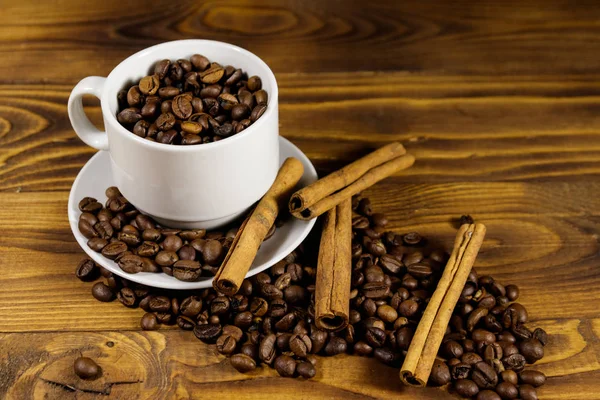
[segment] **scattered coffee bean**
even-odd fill
[[[96,362],[90,358],[86,357],[78,357],[74,362],[74,371],[76,375],[82,379],[87,380],[94,380],[98,378],[101,374],[102,370],[100,366]]]

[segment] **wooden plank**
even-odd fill
[[[475,183],[399,185],[392,180],[387,180],[365,192],[372,200],[375,211],[386,211],[390,219],[389,229],[400,232],[416,230],[449,249],[455,234],[453,220],[466,212],[488,225],[488,234],[476,266],[480,274],[491,274],[506,284],[515,283],[521,287],[521,301],[527,306],[532,319],[576,318],[596,317],[600,294],[599,290],[583,290],[582,285],[591,288],[600,287],[600,275],[596,272],[600,257],[598,240],[600,188],[594,183]],[[0,194],[0,269],[0,332],[103,330],[137,329],[142,312],[123,307],[118,304],[101,304],[90,296],[91,284],[79,282],[72,274],[83,253],[71,235],[66,215],[67,192],[29,193],[5,193]],[[558,299],[568,298],[570,306],[566,308]]]
[[[325,1],[314,8],[293,0],[280,1],[270,0],[249,3],[239,0],[220,2],[181,1],[176,4],[163,0],[150,3],[141,1],[123,3],[117,0],[110,0],[93,7],[82,7],[77,0],[47,3],[41,13],[36,2],[9,0],[3,2],[5,12],[0,17],[0,38],[4,56],[0,58],[0,79],[5,81],[38,82],[46,81],[71,83],[87,75],[106,75],[118,62],[134,52],[163,41],[188,38],[216,39],[240,45],[258,54],[278,72],[300,72],[382,70],[402,70],[417,73],[450,75],[580,73],[596,73],[600,67],[597,43],[600,8],[596,2],[574,3],[559,1],[459,1],[397,2],[392,0],[366,3],[358,1]],[[48,68],[47,59],[58,53],[61,68]]]
[[[600,175],[600,121],[597,108],[600,97],[600,84],[571,77],[560,79],[506,79],[500,82],[491,77],[470,82],[465,78],[406,78],[399,74],[324,74],[304,75],[284,74],[280,78],[282,88],[280,110],[281,134],[296,143],[324,174],[351,161],[373,148],[393,140],[402,141],[417,158],[415,166],[397,176],[398,182],[427,182],[537,180],[587,180]],[[73,132],[66,114],[66,105],[71,85],[0,85],[0,190],[68,190],[77,172],[95,151],[81,142]],[[95,124],[103,124],[98,103],[89,102],[88,113]]]
[[[450,399],[455,398],[440,389],[430,388],[422,390],[402,386],[397,376],[397,369],[382,365],[373,359],[353,356],[319,357],[316,377],[310,381],[279,378],[273,370],[264,367],[250,374],[236,373],[225,358],[217,353],[214,346],[205,345],[197,340],[191,332],[175,331],[160,332],[84,332],[0,334],[0,397],[8,399],[36,398],[63,399],[82,399],[93,398],[93,394],[67,390],[62,386],[47,381],[71,382],[81,389],[93,389],[95,384],[83,382],[73,376],[72,361],[80,354],[92,357],[105,369],[104,384],[117,381],[138,382],[112,385],[110,398],[163,398],[168,395],[189,398],[263,398],[271,395],[293,399],[324,398],[349,398],[356,399],[389,398],[414,399],[437,398]],[[539,394],[542,399],[598,399],[595,382],[600,378],[599,320],[560,319],[536,321],[536,325],[545,328],[551,337],[544,358],[535,368],[544,372],[549,378]]]

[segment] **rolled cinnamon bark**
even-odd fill
[[[399,143],[394,142],[383,147],[302,189],[292,195],[289,205],[290,212],[297,218],[307,220],[314,218],[339,204],[343,201],[362,191],[397,171],[410,167],[414,162],[414,157],[406,152],[403,146]]]
[[[274,182],[271,187],[259,202],[256,207],[239,229],[229,251],[216,274],[213,280],[213,288],[227,295],[234,295],[239,289],[255,258],[260,246],[273,224],[282,207],[286,204],[292,191],[302,176],[304,171],[302,163],[294,158],[287,158],[281,167]]]
[[[400,378],[407,385],[423,387],[426,385],[443,338],[452,314],[464,287],[484,238],[486,230],[484,224],[464,224],[459,228],[452,253],[436,289],[419,323],[410,345],[400,372]]]
[[[352,235],[352,206],[350,198],[343,201],[336,207],[328,211],[324,218],[319,253],[316,279],[315,298],[315,321],[318,328],[329,331],[338,331],[347,327],[349,320],[349,309],[352,263],[351,249]]]

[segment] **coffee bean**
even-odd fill
[[[226,334],[222,334],[216,341],[216,347],[218,352],[225,355],[230,355],[234,352],[237,345],[237,342],[234,337]]]
[[[536,339],[544,346],[546,345],[548,341],[548,337],[546,332],[541,328],[537,328],[533,331],[532,336],[532,338]]]
[[[281,355],[275,359],[274,366],[276,370],[281,376],[286,377],[292,377],[295,373],[296,368],[296,364],[295,360],[291,357],[286,355]]]
[[[477,354],[478,353],[471,352],[467,352],[462,355],[461,360],[464,363],[471,365],[475,364],[481,361],[483,361],[482,357]]]
[[[454,389],[458,395],[469,398],[474,397],[478,394],[479,390],[478,386],[472,380],[466,379],[460,379],[454,383]]]
[[[527,339],[520,343],[519,348],[522,355],[524,356],[527,363],[532,364],[542,358],[544,354],[544,348],[540,341],[536,339]]]
[[[131,254],[120,257],[118,263],[119,267],[125,272],[133,274],[138,273],[142,271],[144,267],[144,262],[141,257],[136,255]]]
[[[194,281],[198,279],[201,273],[201,266],[199,262],[190,260],[180,260],[176,262],[172,265],[173,272],[173,276],[178,279],[182,281]]]
[[[144,330],[157,330],[158,328],[158,321],[155,314],[147,312],[142,318],[141,321],[141,328]]]
[[[324,349],[326,355],[331,356],[347,352],[347,344],[345,340],[336,336],[332,336],[329,340]]]
[[[113,301],[115,297],[113,292],[112,292],[108,286],[101,282],[97,282],[92,288],[92,293],[93,297],[102,302],[108,302]]]
[[[398,314],[394,308],[386,304],[379,307],[378,307],[377,311],[377,315],[385,322],[389,323],[393,323],[398,318]]]
[[[277,338],[275,334],[270,334],[262,338],[264,339],[260,342],[259,349],[259,359],[267,364],[271,364],[274,360],[276,356],[276,340]]]
[[[524,385],[519,385],[519,395],[521,399],[522,400],[538,400],[537,392],[533,386],[526,384],[522,384]]]
[[[127,307],[134,307],[136,306],[136,302],[137,300],[134,291],[130,288],[126,287],[121,289],[117,295],[117,298],[121,303]]]
[[[414,329],[410,327],[402,327],[396,331],[396,340],[398,348],[402,349],[403,350],[408,350],[410,343],[412,340],[414,333]]]
[[[482,361],[482,362],[477,363],[473,366],[473,370],[471,374],[471,379],[476,383],[479,388],[483,389],[487,389],[494,388],[498,381],[498,377],[496,372],[492,366],[487,363]]]
[[[297,363],[296,370],[297,374],[303,378],[307,379],[311,379],[312,378],[316,375],[316,371],[315,367],[311,362],[305,361],[298,364]]]
[[[522,340],[526,340],[532,338],[532,333],[528,328],[523,325],[513,325],[511,329],[511,331],[516,338]]]
[[[223,77],[224,73],[224,69],[219,65],[212,65],[208,69],[201,72],[199,76],[202,82],[206,84],[212,84],[216,83]]]
[[[252,371],[256,368],[256,361],[252,358],[245,354],[235,354],[230,358],[230,362],[233,367],[238,371],[244,373]]]
[[[487,308],[479,307],[469,314],[466,324],[466,329],[469,331],[473,331],[476,325],[488,314],[488,310]]]
[[[217,324],[201,324],[194,326],[194,333],[197,338],[206,343],[214,343],[221,334],[222,330],[221,325]]]
[[[88,258],[83,258],[79,263],[76,270],[76,275],[78,279],[85,282],[89,282],[94,280],[98,278],[100,272],[97,266],[92,260]]]
[[[451,377],[450,372],[448,365],[444,362],[438,359],[437,358],[434,362],[431,373],[429,377],[428,383],[434,386],[442,386],[447,384],[451,381]]]
[[[74,362],[74,366],[73,366],[75,374],[80,378],[86,380],[94,380],[101,376],[102,370],[100,366],[96,362],[90,358],[86,357],[78,357]]]
[[[470,374],[472,369],[472,365],[466,363],[460,362],[457,364],[452,365],[450,369],[451,371],[451,377],[455,380],[466,379],[468,378]]]
[[[474,341],[481,342],[488,344],[495,343],[496,339],[495,335],[491,332],[483,329],[475,329],[472,333],[472,338]]]
[[[160,251],[156,256],[155,260],[158,265],[163,267],[167,266],[171,266],[176,263],[179,259],[177,253],[168,251]]]
[[[312,343],[308,335],[304,334],[295,334],[290,337],[289,342],[289,348],[296,356],[301,358],[305,358],[312,348]]]
[[[304,287],[297,285],[292,285],[284,290],[284,298],[286,302],[292,305],[301,305],[305,303],[308,299],[308,295],[307,291]]]
[[[518,376],[516,372],[511,370],[506,370],[500,373],[502,381],[510,383],[514,385],[517,385],[518,381]]]
[[[502,400],[500,396],[495,392],[491,390],[483,390],[478,393],[476,399],[479,400]]]
[[[520,372],[525,368],[526,360],[524,356],[520,354],[510,354],[512,355],[506,356],[502,359],[503,364],[506,369],[513,370],[516,372]]]
[[[222,246],[220,242],[216,240],[207,240],[203,247],[202,254],[204,261],[205,262],[210,265],[218,265],[221,261],[224,254]]]
[[[291,330],[296,321],[296,315],[293,313],[289,313],[284,316],[276,323],[275,324],[275,329],[279,332],[285,332]]]

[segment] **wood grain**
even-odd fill
[[[59,336],[52,333],[27,333],[5,334],[0,337],[0,397],[10,399],[47,396],[51,399],[80,399],[93,398],[93,391],[110,390],[110,398],[123,398],[150,399],[172,397],[229,399],[238,396],[245,398],[263,398],[267,396],[283,396],[287,399],[330,398],[347,397],[357,399],[385,398],[418,399],[436,398],[449,399],[455,398],[440,389],[430,388],[422,390],[403,386],[397,379],[397,369],[385,366],[373,359],[353,356],[320,357],[317,365],[318,375],[311,381],[278,378],[273,370],[263,367],[249,374],[242,374],[235,371],[224,356],[217,353],[214,346],[206,345],[198,341],[191,332],[176,331],[160,332],[124,332],[64,333]],[[542,371],[549,377],[547,385],[540,389],[540,397],[544,399],[597,399],[594,381],[600,378],[598,358],[600,354],[598,331],[590,330],[590,324],[600,325],[600,319],[591,319],[589,323],[576,319],[536,321],[535,325],[543,327],[550,335],[551,340],[545,357],[535,368]],[[105,369],[101,384],[78,380],[72,373],[72,361],[80,354],[93,357]],[[66,383],[78,389],[67,390]],[[561,390],[553,390],[554,385],[560,385]]]
[[[87,75],[105,75],[121,60],[139,50],[162,41],[189,38],[217,39],[240,45],[261,56],[276,72],[367,71],[397,70],[428,74],[448,75],[597,73],[600,61],[596,55],[599,11],[595,3],[577,4],[564,1],[515,0],[474,2],[466,0],[447,2],[440,0],[418,3],[389,1],[367,2],[334,0],[318,3],[318,7],[291,0],[251,2],[241,0],[199,2],[188,0],[175,3],[166,0],[123,4],[117,0],[104,1],[99,6],[83,7],[76,0],[65,0],[45,5],[41,14],[36,2],[11,0],[3,2],[10,8],[0,19],[0,38],[3,42],[2,52],[11,56],[0,57],[0,80],[23,82],[73,82]],[[61,54],[52,60],[62,65],[47,69],[47,60],[51,54]]]
[[[345,74],[280,75],[280,132],[300,147],[323,174],[345,165],[371,149],[393,140],[401,141],[418,158],[415,166],[397,175],[397,182],[520,181],[577,179],[584,182],[600,175],[600,121],[597,117],[600,87],[595,76],[593,82],[569,77],[557,79],[504,79],[498,82],[492,77],[470,80],[454,78],[414,78],[398,73],[376,74]],[[71,85],[0,85],[0,191],[69,190],[77,172],[94,151],[75,137],[66,114],[66,105]],[[89,100],[86,112],[97,125],[103,125],[98,105]]]

